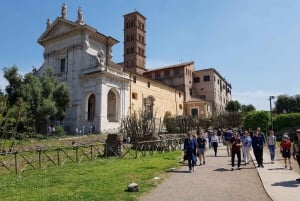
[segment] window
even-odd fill
[[[210,76],[209,75],[205,75],[203,78],[204,82],[210,81]]]
[[[159,79],[161,76],[160,77],[160,72],[156,72],[155,75],[155,79]]]
[[[179,97],[181,97],[181,93],[179,93]]]
[[[63,73],[61,72],[66,72],[66,62],[65,58],[64,58],[60,60],[60,72]]]
[[[132,99],[133,99],[137,100],[138,98],[138,94],[134,92],[132,94]]]
[[[136,83],[136,76],[133,76],[133,83]]]
[[[204,95],[200,95],[199,97],[201,98],[199,99],[206,100],[206,96]]]
[[[174,75],[179,75],[180,73],[179,69],[174,69]]]
[[[150,81],[148,81],[147,86],[148,84],[148,88],[150,88]]]
[[[200,81],[200,77],[194,77],[194,83],[199,83]]]
[[[189,91],[190,96],[192,96],[192,88],[190,88]]]
[[[182,104],[179,104],[179,109],[182,109]]]
[[[197,108],[193,108],[192,110],[191,108],[191,116],[196,117],[198,116],[198,109]]]
[[[164,71],[164,77],[170,77],[170,71]]]

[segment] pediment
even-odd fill
[[[66,34],[73,31],[74,30],[79,28],[80,26],[80,25],[67,20],[61,18],[57,18],[50,26],[41,36],[38,41],[41,44],[46,40],[57,37],[61,35]]]

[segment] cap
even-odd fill
[[[298,129],[297,128],[296,133],[300,133],[300,129]]]
[[[289,138],[287,134],[284,134],[283,137],[284,138],[288,139]]]

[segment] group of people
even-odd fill
[[[257,162],[257,168],[264,168],[263,161],[263,153],[264,145],[267,144],[270,154],[271,163],[274,163],[275,157],[275,150],[277,146],[277,140],[273,130],[271,130],[267,138],[258,126],[257,131],[245,131],[241,134],[239,130],[233,131],[229,129],[222,129],[222,136],[224,140],[224,145],[226,145],[228,156],[231,156],[231,170],[234,170],[235,164],[235,155],[237,158],[237,169],[241,169],[242,155],[244,160],[244,165],[249,164],[250,156],[250,151],[253,150],[254,155]],[[197,165],[197,161],[199,161],[199,165],[205,164],[205,155],[207,140],[206,142],[206,137],[203,132],[197,130],[197,137],[190,133],[186,134],[189,136],[184,140],[184,160],[188,160],[188,166],[190,172],[194,171],[194,167]],[[300,128],[296,132],[297,141],[296,139],[293,145],[293,147],[288,134],[283,135],[282,140],[279,145],[282,156],[284,158],[285,168],[287,168],[287,163],[289,163],[289,169],[292,170],[292,165],[290,160],[291,156],[297,161],[300,169]],[[213,147],[215,156],[217,156],[218,145],[219,141],[219,136],[217,135],[217,131],[213,131],[211,135],[211,146]],[[300,178],[296,180],[300,182]]]

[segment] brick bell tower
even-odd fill
[[[146,18],[138,12],[136,11],[131,13],[124,15],[124,67],[128,70],[139,74],[143,74],[146,70],[146,31],[145,24]]]

